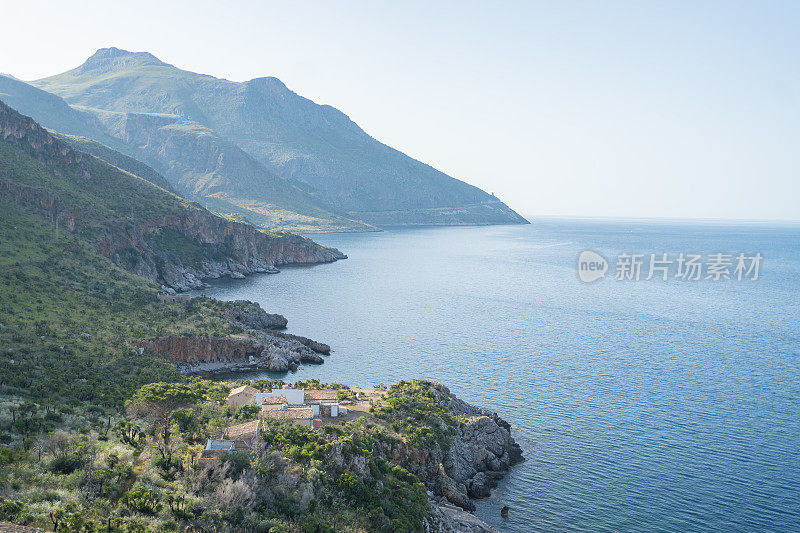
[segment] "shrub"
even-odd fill
[[[258,417],[260,410],[259,405],[255,404],[247,404],[240,406],[237,410],[234,418],[238,421],[245,421],[252,420]]]
[[[49,466],[50,470],[56,474],[65,475],[70,474],[82,466],[82,460],[77,455],[71,454],[66,455],[60,455],[55,457],[51,462]]]
[[[147,489],[141,486],[137,486],[124,494],[120,501],[124,505],[131,509],[145,514],[152,515],[156,514],[161,509],[160,496],[154,489]]]
[[[19,516],[24,511],[24,504],[18,500],[2,500],[0,503],[0,521],[16,522]]]

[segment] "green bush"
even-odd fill
[[[160,495],[153,488],[147,489],[141,486],[137,486],[124,494],[119,502],[131,509],[147,515],[153,515],[161,510]]]
[[[54,473],[62,475],[68,475],[75,471],[82,466],[83,462],[80,457],[74,454],[70,454],[66,455],[59,455],[52,459],[48,468]]]
[[[24,503],[18,500],[0,500],[0,521],[15,522],[22,513],[24,509]]]
[[[246,404],[239,407],[236,411],[234,418],[238,421],[248,421],[257,418],[260,412],[260,405],[254,404]]]

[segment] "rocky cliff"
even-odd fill
[[[421,449],[403,442],[392,451],[392,461],[401,464],[421,479],[437,501],[446,500],[465,510],[471,511],[476,508],[471,498],[489,497],[490,491],[512,466],[523,461],[522,450],[511,435],[510,425],[495,413],[467,403],[453,395],[446,387],[440,384],[433,384],[432,390],[438,402],[445,405],[450,414],[460,420],[445,450],[438,445]]]
[[[247,337],[165,337],[139,343],[142,347],[175,363],[180,371],[185,374],[208,374],[252,370],[263,370],[273,372],[295,371],[300,363],[320,364],[324,361],[321,356],[298,341],[291,339],[266,336],[257,340]]]
[[[331,349],[328,345],[303,337],[274,331],[286,327],[288,321],[281,315],[266,313],[257,303],[242,300],[229,303],[224,318],[246,331],[241,335],[226,337],[205,337],[171,336],[142,341],[138,345],[175,363],[183,374],[208,374],[258,370],[277,372],[295,371],[300,363],[321,364],[324,360],[320,354],[328,355]]]
[[[276,267],[282,265],[324,263],[346,258],[340,251],[318,245],[311,240],[287,233],[266,233],[248,224],[231,221],[214,215],[203,209],[197,208],[178,215],[169,215],[131,227],[127,225],[110,225],[106,234],[99,244],[104,254],[113,258],[116,263],[146,278],[178,291],[183,291],[205,287],[202,279],[217,278],[224,276],[241,277],[247,274],[276,272]]]
[[[321,246],[308,239],[288,233],[265,232],[251,225],[223,218],[133,175],[77,150],[52,135],[30,118],[22,115],[0,102],[0,142],[3,148],[0,163],[0,194],[71,231],[75,231],[96,244],[101,252],[119,265],[171,290],[182,291],[203,287],[202,279],[228,275],[239,277],[249,273],[275,271],[275,266],[297,263],[323,263],[345,258],[341,251]]]

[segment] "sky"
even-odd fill
[[[98,48],[113,46],[133,51],[147,51],[180,68],[238,81],[274,75],[299,94],[341,110],[374,137],[453,176],[492,192],[522,214],[599,217],[757,219],[800,220],[800,1],[609,1],[587,2],[359,1],[281,2],[194,1],[0,2],[3,24],[0,71],[28,81],[77,67]]]

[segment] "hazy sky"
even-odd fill
[[[496,194],[521,213],[553,215],[773,219],[800,219],[800,2],[759,1],[499,2],[346,2],[118,1],[88,2],[12,2],[0,1],[3,31],[0,70],[28,80],[61,72],[80,64],[99,47],[114,46],[134,51],[148,51],[178,67],[239,81],[267,75],[277,76],[300,95],[338,107],[374,137],[446,172]]]

